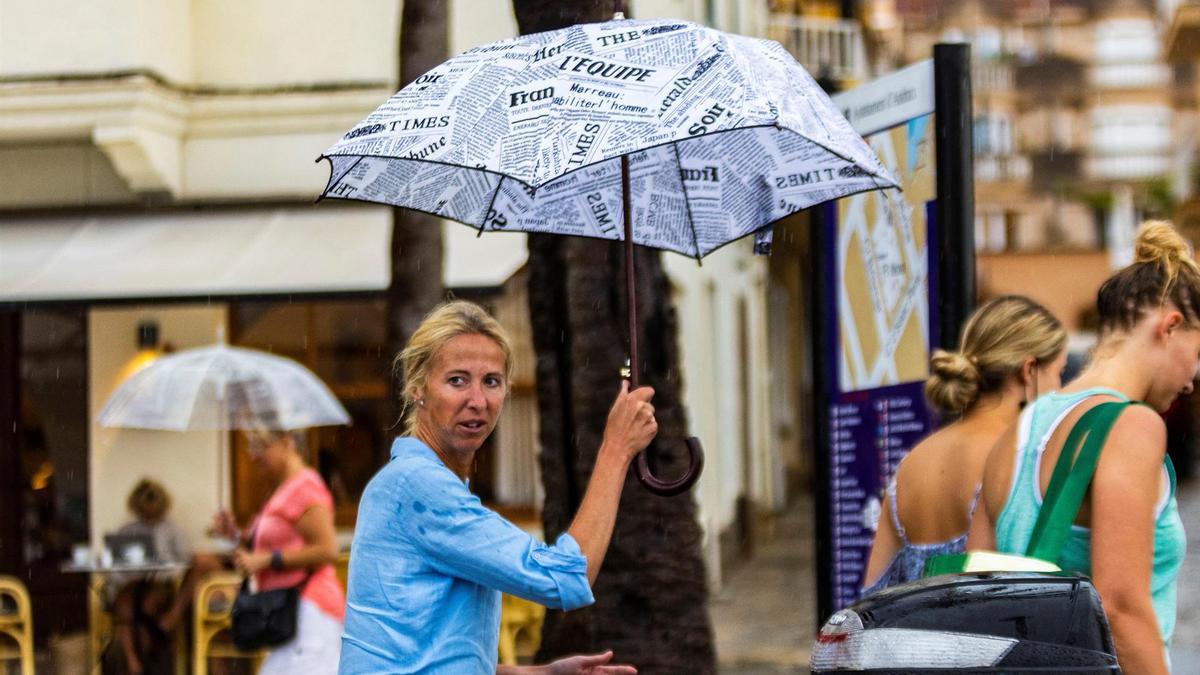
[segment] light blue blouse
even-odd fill
[[[587,576],[586,559],[570,534],[561,535],[553,547],[543,544],[486,507],[428,446],[412,437],[399,437],[392,446],[390,462],[372,478],[362,495],[350,557],[346,613],[339,672],[345,675],[364,673],[494,673],[496,668],[501,591],[554,608],[571,610],[594,602]]]

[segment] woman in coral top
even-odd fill
[[[276,483],[277,487],[255,518],[248,531],[247,539],[242,539],[231,516],[225,512],[218,514],[214,529],[243,541],[244,546],[234,553],[234,563],[240,570],[253,575],[258,591],[303,586],[299,605],[296,636],[289,642],[272,649],[259,671],[260,675],[333,674],[337,672],[345,603],[344,594],[333,567],[337,554],[331,494],[317,472],[305,464],[298,451],[302,438],[294,432],[264,431],[250,433],[249,452],[258,467]]]

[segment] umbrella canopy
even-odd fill
[[[179,431],[206,430],[292,430],[325,425],[350,424],[349,415],[327,386],[312,372],[293,360],[264,352],[219,344],[214,346],[182,351],[162,357],[123,381],[109,398],[99,414],[101,426]]]
[[[633,243],[699,257],[803,208],[866,190],[896,186],[894,179],[807,72],[778,43],[724,33],[692,23],[673,20],[615,20],[525,36],[478,47],[449,60],[406,86],[326,151],[332,174],[322,196],[380,202],[415,209],[462,222],[484,231],[513,230],[624,239],[621,157],[628,157],[630,216]]]

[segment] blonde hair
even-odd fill
[[[964,327],[958,351],[935,350],[931,358],[931,374],[925,385],[925,394],[931,405],[943,415],[954,415],[966,413],[982,396],[999,390],[1010,377],[1018,373],[1027,359],[1033,358],[1038,365],[1054,361],[1066,348],[1067,334],[1059,320],[1043,306],[1023,296],[1004,296],[988,302],[975,311]]]
[[[284,430],[261,424],[257,424],[243,429],[248,444],[247,450],[252,453],[258,452],[279,440],[289,437],[295,450],[303,459],[306,447],[306,436],[302,430]]]
[[[404,409],[403,416],[406,434],[411,435],[415,429],[417,410],[413,393],[424,391],[433,361],[441,347],[451,340],[462,335],[481,335],[494,341],[501,349],[504,355],[504,372],[506,389],[510,380],[513,367],[513,356],[508,335],[496,320],[477,304],[467,301],[458,300],[443,303],[427,314],[412,335],[404,349],[395,357],[393,371],[402,377],[404,385],[401,394]]]
[[[127,508],[140,520],[148,522],[155,522],[164,517],[171,507],[171,499],[169,494],[161,484],[148,478],[142,478],[132,489],[127,498]]]
[[[1108,334],[1115,330],[1129,330],[1139,321],[1145,310],[1161,308],[1169,302],[1174,304],[1192,327],[1200,326],[1200,267],[1193,258],[1189,246],[1168,221],[1147,221],[1140,226],[1135,239],[1134,262],[1116,273],[1102,284],[1097,295],[1097,306],[1102,334]]]

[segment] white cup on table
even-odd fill
[[[90,545],[81,543],[72,546],[72,564],[77,567],[85,567],[90,564],[92,555]]]
[[[145,562],[146,554],[146,550],[142,544],[134,543],[125,547],[123,553],[124,562],[133,565],[140,565]]]

